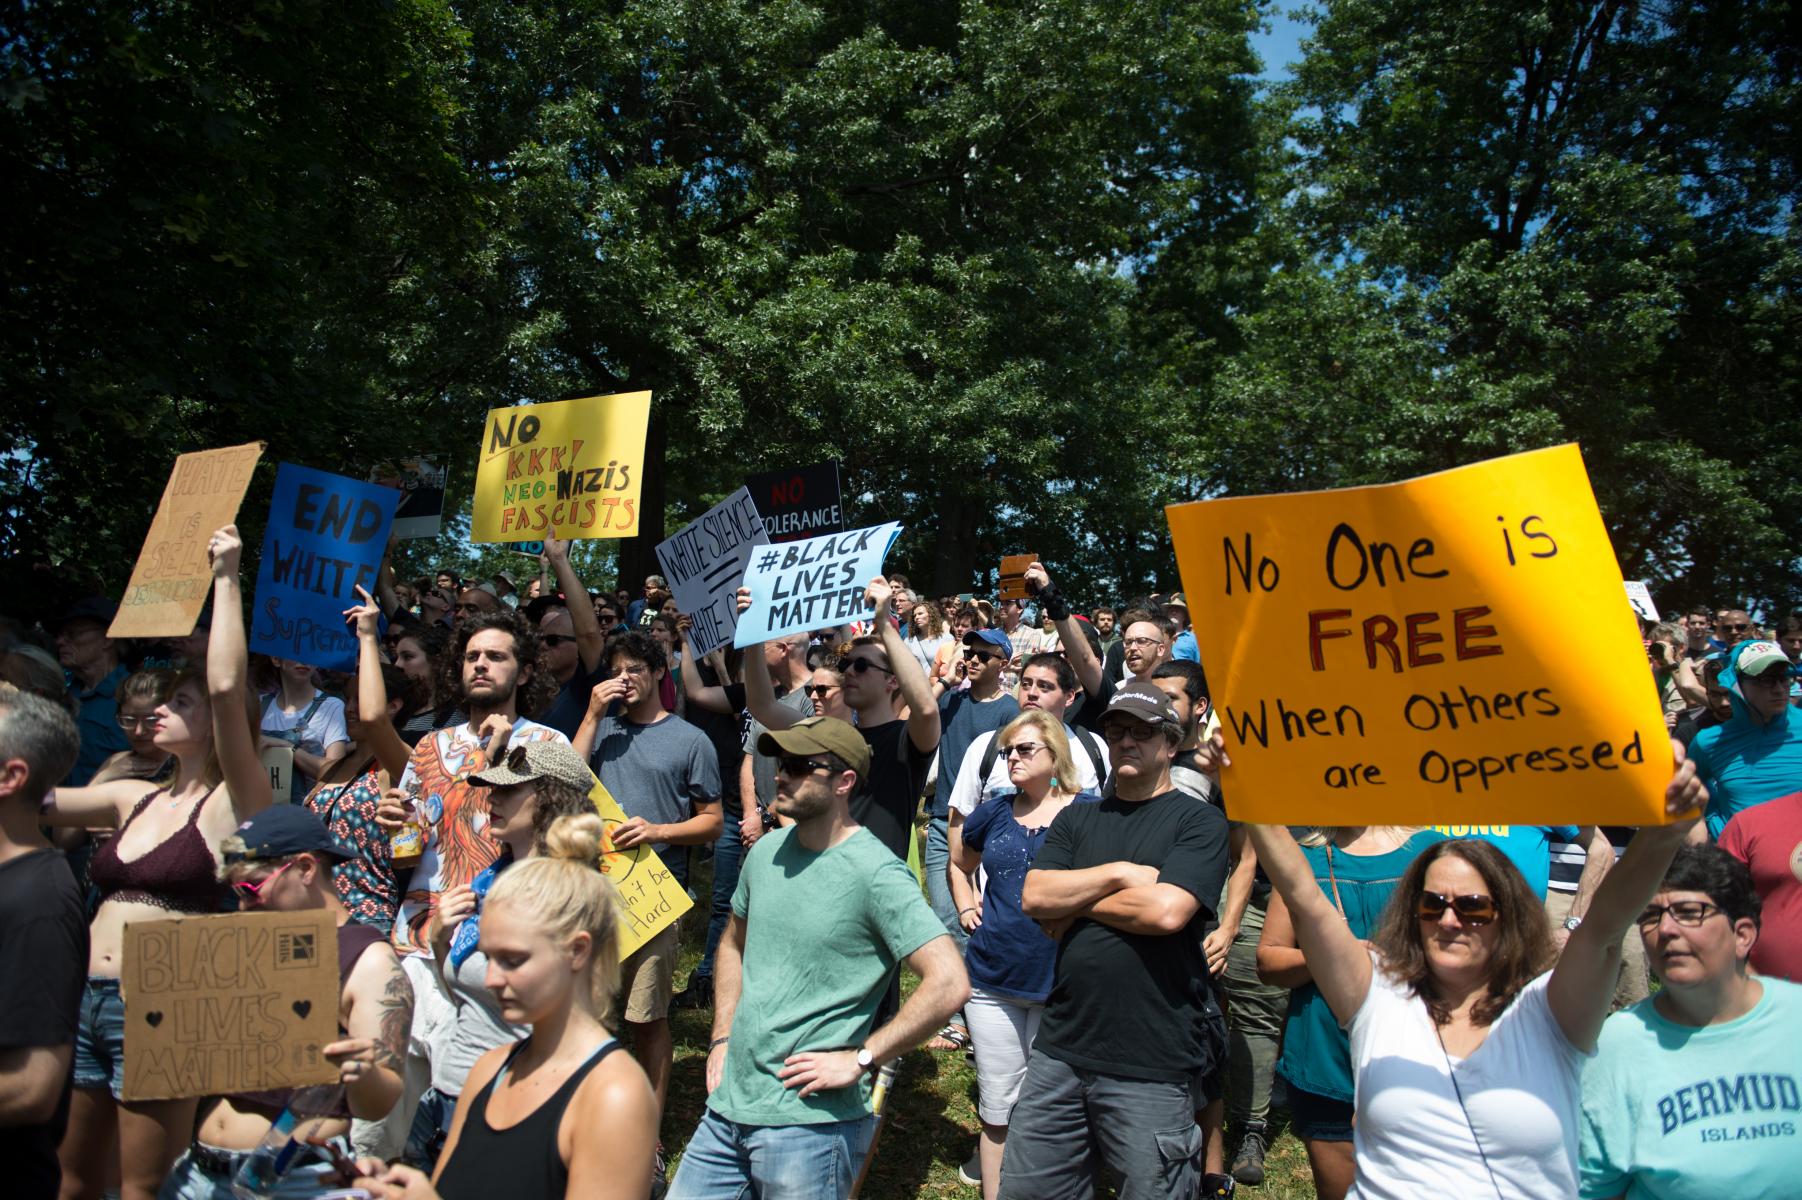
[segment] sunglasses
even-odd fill
[[[838,689],[838,685],[823,685],[808,685],[803,688],[803,692],[809,696],[823,697]]]
[[[1004,757],[1008,759],[1019,757],[1024,759],[1032,757],[1045,748],[1043,744],[1025,743],[1018,743],[1008,747],[1002,752]]]
[[[545,646],[552,648],[556,648],[566,643],[572,643],[577,640],[573,635],[541,634],[540,639]]]
[[[792,777],[809,775],[818,772],[829,772],[833,769],[830,764],[807,758],[796,756],[782,756],[778,758],[776,768],[778,773]]]
[[[148,716],[134,717],[120,714],[115,718],[117,726],[122,730],[131,731],[154,731],[159,727],[161,718],[153,714]]]
[[[232,883],[232,890],[242,905],[260,906],[262,893],[271,883],[298,860],[290,860],[279,867],[259,882],[240,881]]]
[[[1678,926],[1694,929],[1704,923],[1711,916],[1725,911],[1712,903],[1700,901],[1681,901],[1668,905],[1649,905],[1638,917],[1636,923],[1640,929],[1649,931],[1661,924],[1664,916],[1667,912]]]
[[[1125,721],[1118,721],[1103,728],[1103,739],[1110,744],[1118,744],[1130,738],[1138,742],[1150,742],[1162,736],[1161,726]]]
[[[1493,922],[1499,913],[1493,897],[1479,894],[1458,895],[1450,898],[1438,892],[1422,891],[1416,902],[1417,919],[1428,922],[1438,922],[1448,909],[1452,910],[1461,925],[1479,927]]]
[[[1721,628],[1737,631],[1744,631],[1750,628],[1750,624],[1746,622],[1730,623],[1732,622],[1721,622]]]
[[[998,661],[1005,657],[998,653],[992,654],[981,651],[973,647],[966,647],[963,651],[963,657],[972,660],[991,660]]]
[[[894,671],[881,666],[866,658],[859,658],[853,657],[846,662],[845,668],[848,673],[863,674],[872,671],[878,671],[884,674],[893,675]]]

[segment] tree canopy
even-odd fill
[[[1665,603],[1742,599],[1770,614],[1802,606],[1798,448],[1797,62],[1786,5],[1340,1],[1322,7],[1293,80],[1265,88],[1250,39],[1266,9],[1255,0],[815,3],[741,0],[403,0],[345,7],[312,0],[235,7],[155,0],[142,5],[12,4],[0,12],[0,196],[4,196],[0,532],[8,583],[75,577],[117,594],[177,452],[262,438],[271,446],[243,512],[253,546],[277,459],[357,474],[388,453],[436,453],[451,463],[450,495],[468,495],[483,413],[496,406],[639,388],[655,391],[641,537],[587,551],[590,570],[642,575],[656,541],[761,469],[840,459],[852,516],[908,523],[892,561],[933,592],[968,590],[1006,553],[1030,550],[1057,564],[1073,593],[1118,595],[1176,582],[1162,505],[1201,496],[1382,481],[1575,438],[1581,443],[1626,574],[1650,579]],[[472,558],[456,533],[408,548],[411,565]]]

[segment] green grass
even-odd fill
[[[910,1200],[932,1197],[978,1200],[979,1189],[961,1184],[957,1169],[972,1153],[979,1127],[974,1107],[975,1073],[961,1053],[935,1053],[917,1049],[904,1057],[890,1099],[874,1165],[862,1195],[868,1200]],[[682,1148],[699,1121],[705,1105],[704,1063],[711,1032],[711,1011],[693,1010],[672,1013],[675,1060],[663,1130],[672,1179]],[[1303,1145],[1287,1131],[1284,1112],[1271,1114],[1281,1130],[1266,1157],[1266,1182],[1257,1188],[1240,1187],[1239,1195],[1260,1200],[1314,1200],[1315,1195]],[[695,862],[691,884],[699,900],[683,919],[678,990],[697,962],[704,944],[710,906],[712,863]],[[910,992],[915,978],[904,972],[903,991]]]

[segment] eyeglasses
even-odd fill
[[[1661,924],[1664,916],[1667,912],[1678,926],[1688,928],[1700,927],[1709,917],[1725,911],[1712,903],[1702,901],[1681,901],[1667,905],[1649,905],[1638,917],[1636,923],[1641,930],[1651,930]]]
[[[566,643],[573,642],[577,640],[573,635],[541,634],[540,639],[545,646],[552,648],[556,648]]]
[[[1111,744],[1118,744],[1130,738],[1138,742],[1150,742],[1163,734],[1160,726],[1126,721],[1117,721],[1104,727],[1103,732],[1103,739]]]
[[[1744,677],[1746,682],[1769,687],[1778,687],[1787,688],[1792,679],[1789,670],[1785,668],[1764,674]]]
[[[890,675],[895,674],[892,670],[881,666],[866,658],[853,657],[846,662],[845,668],[848,673],[861,674],[871,671],[877,671]]]
[[[1448,909],[1452,910],[1461,926],[1479,927],[1493,922],[1498,915],[1496,903],[1492,897],[1480,894],[1471,894],[1448,897],[1438,892],[1422,891],[1416,902],[1417,919],[1428,922],[1438,922]]]
[[[1736,631],[1743,632],[1751,627],[1749,622],[1723,622],[1719,623],[1721,628]]]
[[[1016,743],[1004,749],[1003,756],[1008,759],[1019,757],[1023,759],[1031,758],[1046,748],[1043,744],[1025,743]]]
[[[232,883],[232,890],[242,904],[258,907],[262,902],[262,893],[276,878],[295,863],[298,859],[290,859],[259,882],[240,881]]]
[[[834,691],[839,690],[839,685],[808,685],[803,688],[803,692],[809,696],[823,697]]]
[[[116,723],[120,729],[130,732],[147,730],[154,731],[160,724],[161,718],[153,714],[148,716],[136,717],[120,714],[115,717]]]
[[[1161,638],[1141,637],[1128,637],[1123,639],[1123,645],[1127,647],[1143,647],[1147,648],[1164,644]]]
[[[776,768],[778,772],[792,777],[809,775],[818,772],[829,772],[833,769],[830,764],[807,758],[795,756],[782,756],[778,758]]]

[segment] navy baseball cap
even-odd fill
[[[278,802],[242,823],[225,845],[223,859],[226,864],[266,862],[302,853],[326,854],[342,859],[354,859],[360,856],[357,848],[335,838],[316,814],[304,807]]]

